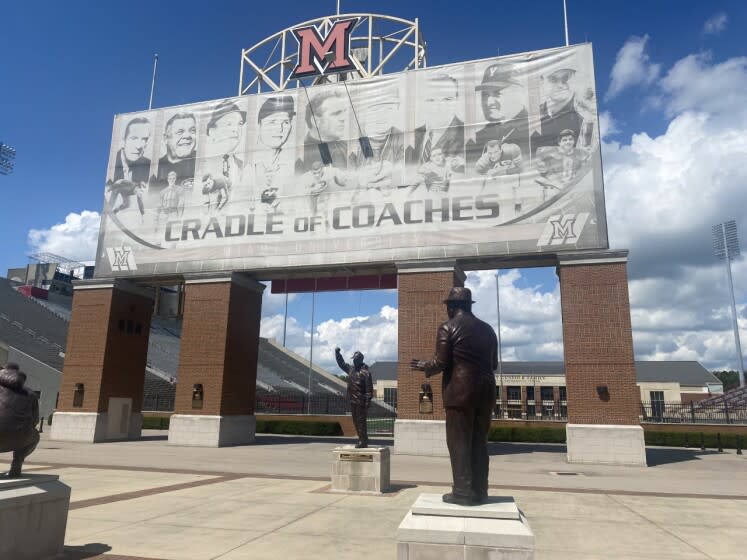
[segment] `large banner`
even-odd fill
[[[418,70],[366,80],[357,80],[120,115],[115,118],[96,266],[96,276],[151,275],[203,271],[280,269],[285,267],[336,266],[426,259],[494,256],[608,247],[591,45],[587,44]]]

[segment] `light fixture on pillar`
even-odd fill
[[[421,389],[419,395],[419,412],[422,414],[433,414],[433,398],[432,389],[429,383],[426,382],[421,385]]]
[[[203,385],[199,383],[193,384],[192,397],[192,409],[202,409],[203,407],[204,398]]]
[[[596,390],[598,395],[601,400],[606,402],[609,401],[610,397],[609,390],[607,385],[597,385]]]
[[[83,407],[84,391],[84,383],[76,383],[74,390],[73,403],[73,407]]]

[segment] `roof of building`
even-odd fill
[[[710,384],[721,384],[720,380],[707,370],[698,361],[636,361],[637,379],[638,382],[677,382],[682,386],[686,386],[701,387]]]
[[[714,375],[707,370],[697,361],[647,361],[635,360],[637,378],[638,382],[678,383],[685,387],[701,387],[711,384],[717,384],[721,383]],[[514,375],[563,376],[565,372],[564,361],[503,361],[500,366],[504,375]],[[397,362],[391,361],[379,361],[370,366],[374,382],[381,380],[396,381],[397,377]]]

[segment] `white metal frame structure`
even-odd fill
[[[268,91],[282,91],[289,88],[339,81],[372,77],[385,73],[385,69],[395,71],[423,68],[427,66],[426,45],[419,27],[418,19],[411,21],[391,16],[366,13],[352,13],[326,16],[302,22],[266,38],[248,49],[242,49],[238,95]],[[293,32],[295,28],[314,26],[321,36],[326,36],[337,20],[358,18],[351,36],[351,58],[356,67],[356,72],[331,74],[303,79],[289,79],[298,60],[298,42]]]

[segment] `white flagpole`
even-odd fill
[[[154,92],[156,77],[157,68],[158,60],[158,54],[154,52],[154,64],[153,68],[152,81],[149,101],[148,110],[151,110]]]
[[[566,0],[563,0],[564,17],[565,39],[565,46],[569,46],[568,20],[567,19],[567,4]]]

